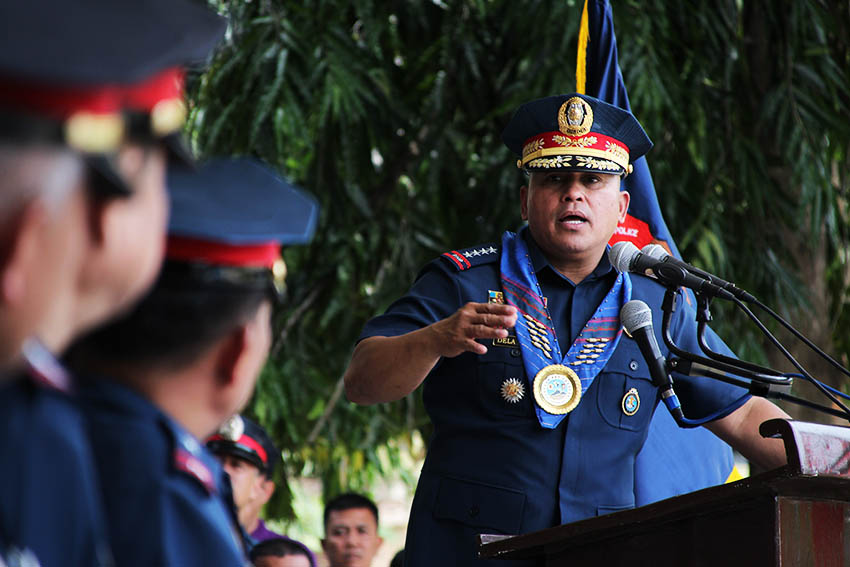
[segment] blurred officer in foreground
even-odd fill
[[[74,335],[125,308],[151,284],[161,261],[166,214],[164,179],[166,152],[173,146],[184,117],[181,64],[203,58],[224,31],[223,22],[211,12],[183,0],[144,2],[3,2],[0,9],[4,30],[0,38],[0,303],[0,555],[10,565],[74,566],[107,564],[111,562],[105,540],[90,453],[79,414],[68,394],[71,380],[52,356],[61,352]],[[142,226],[148,238],[137,238]]]
[[[384,540],[378,534],[378,509],[374,502],[365,496],[355,493],[345,493],[334,498],[325,505],[324,516],[325,537],[322,541],[322,546],[329,563],[329,567],[370,567],[374,558]]]
[[[177,565],[182,566],[237,566],[247,561],[226,478],[215,457],[199,442],[214,433],[223,421],[243,407],[250,397],[270,346],[272,305],[282,287],[283,270],[280,246],[309,241],[316,223],[317,207],[313,200],[252,160],[212,161],[197,173],[169,172],[168,184],[172,207],[164,267],[151,291],[127,316],[89,335],[72,348],[69,358],[74,369],[88,379],[81,396],[100,478],[113,552],[119,566]]]
[[[250,553],[250,559],[255,567],[317,567],[316,559],[312,552],[302,543],[286,538],[272,538],[262,541],[253,547]]]
[[[213,436],[207,440],[207,446],[219,460],[230,481],[239,522],[254,542],[283,537],[268,529],[260,516],[260,512],[273,493],[275,486],[272,476],[277,465],[280,461],[280,450],[276,448],[265,429],[253,421],[238,414],[228,419]]]

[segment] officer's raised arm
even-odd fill
[[[448,317],[417,330],[393,337],[375,336],[364,339],[356,347],[344,376],[346,396],[349,400],[359,404],[368,404],[395,401],[409,394],[417,388],[442,357],[452,358],[466,352],[485,354],[488,348],[475,340],[507,338],[509,329],[515,325],[517,313],[514,307],[502,304],[468,302]]]

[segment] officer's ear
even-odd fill
[[[527,203],[528,193],[529,189],[527,185],[523,185],[520,189],[521,218],[524,222],[528,220],[528,210]]]
[[[267,503],[271,497],[274,492],[275,488],[275,483],[271,480],[263,476],[261,488],[263,493],[263,504]]]
[[[240,324],[219,341],[216,364],[217,374],[217,380],[221,386],[229,386],[238,380],[241,375],[241,371],[246,354],[248,350],[249,338],[249,330],[247,324]]]
[[[29,277],[35,273],[33,269],[39,256],[39,235],[49,216],[44,202],[38,198],[27,203],[13,218],[8,220],[3,228],[2,235],[0,239],[0,295],[3,303],[16,303],[20,301],[26,290]]]
[[[630,195],[628,191],[620,190],[618,198],[618,208],[619,222],[621,223],[625,221],[630,201]]]

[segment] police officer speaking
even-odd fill
[[[586,95],[569,94],[535,100],[519,107],[501,137],[518,158],[517,165],[529,175],[519,194],[520,212],[527,225],[517,233],[505,232],[500,242],[447,252],[426,266],[407,294],[366,324],[344,377],[348,399],[363,404],[398,400],[424,383],[423,400],[435,428],[412,507],[405,548],[405,565],[486,565],[475,558],[477,533],[525,533],[634,506],[634,460],[643,443],[659,395],[636,343],[621,332],[619,309],[633,298],[659,309],[665,288],[647,277],[616,272],[607,260],[607,243],[628,209],[630,195],[621,189],[621,179],[631,171],[631,163],[651,148],[651,142],[631,113]],[[757,427],[763,420],[786,416],[779,408],[738,388],[718,382],[681,376],[679,394],[690,416],[718,416],[706,427],[765,468],[785,464],[783,444],[759,437]],[[697,349],[695,314],[686,308],[677,310],[672,327],[678,345]],[[710,335],[712,347],[726,348],[716,335]]]

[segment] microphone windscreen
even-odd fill
[[[620,313],[620,321],[630,335],[641,328],[652,325],[652,314],[651,310],[647,304],[640,300],[631,300],[622,307]]]
[[[625,273],[630,271],[631,264],[637,254],[641,253],[633,243],[626,241],[621,241],[612,245],[608,252],[609,262],[617,271]]]
[[[665,249],[661,245],[655,244],[647,244],[641,249],[641,253],[645,255],[653,258],[659,261],[663,261],[669,255]]]

